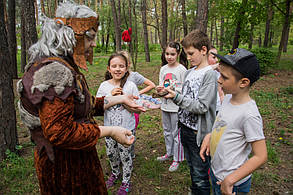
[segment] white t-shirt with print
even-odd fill
[[[134,114],[130,112],[121,104],[117,104],[105,110],[104,115],[104,125],[107,126],[120,126],[130,130],[133,130],[135,127],[135,119]],[[111,92],[113,89],[118,87],[119,86],[115,86],[108,81],[103,81],[105,82],[102,82],[97,92],[96,97],[108,96],[112,96]],[[124,86],[123,89],[123,93],[126,94],[134,94],[132,95],[138,96],[139,94],[138,90],[136,86],[133,82],[129,81],[127,81]]]
[[[183,80],[184,80],[184,75],[186,71],[186,68],[181,64],[177,65],[179,66],[174,67],[170,67],[167,65],[162,66],[160,70],[159,79],[159,85],[164,86],[165,83],[166,87],[168,86],[166,85],[171,85],[176,88],[175,89],[175,90],[181,92]],[[162,103],[161,106],[161,110],[168,112],[178,112],[179,107],[172,101],[172,99],[161,98]]]

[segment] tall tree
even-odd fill
[[[13,70],[11,64],[11,59],[6,55],[10,53],[9,52],[7,38],[7,33],[5,25],[4,14],[4,1],[0,1],[0,60],[0,65],[1,63],[0,70],[1,74],[0,81],[0,161],[4,159],[6,150],[8,149],[14,152],[18,143],[16,125],[16,115],[14,103],[13,84],[12,77],[13,79]]]
[[[148,37],[147,21],[146,14],[146,0],[142,0],[141,5],[142,20],[143,24],[144,36],[144,42],[145,52],[145,56],[146,62],[150,62],[149,44]]]
[[[198,29],[205,33],[207,33],[208,17],[208,0],[198,0],[197,3],[197,9],[195,23],[195,29]]]
[[[25,7],[23,6],[21,6],[21,72],[24,72],[24,69],[27,62],[26,57],[27,59],[26,50],[26,39],[25,22],[26,22],[25,19]]]
[[[20,36],[22,36],[21,44],[26,46],[23,48],[22,49],[22,56],[26,51],[24,49],[28,50],[32,44],[36,43],[38,38],[37,36],[36,25],[35,12],[34,1],[28,0],[27,3],[23,4],[22,9],[22,24],[23,26],[21,27],[24,34]],[[22,59],[22,65],[24,65],[26,64],[26,60]],[[21,57],[23,58],[25,56],[23,56]]]
[[[286,0],[285,3],[285,11],[283,10],[277,5],[275,3],[273,0],[271,0],[272,4],[284,15],[284,19],[283,24],[282,33],[279,46],[278,52],[275,63],[278,65],[280,60],[282,51],[285,44],[286,38],[286,32],[290,25],[290,7],[293,2],[292,0]]]
[[[17,71],[17,44],[16,35],[15,10],[15,0],[9,0],[8,3],[8,29],[7,27],[8,33],[8,42],[11,59],[11,64],[13,72],[13,77],[14,79],[18,78]]]
[[[266,21],[265,34],[263,46],[266,47],[268,47],[269,39],[269,35],[271,27],[271,20],[272,22],[274,12],[272,6],[271,2],[268,2],[267,5],[267,16]]]
[[[120,9],[116,9],[116,5],[115,0],[110,0],[112,9],[113,19],[115,30],[115,41],[116,51],[120,51],[122,49],[121,44],[121,32],[120,25],[121,27],[120,12],[119,14],[120,10]],[[120,0],[118,0],[117,3],[119,8],[120,8]]]
[[[167,44],[167,35],[168,25],[168,21],[167,6],[168,8],[167,4],[167,0],[161,0],[161,4],[162,16],[162,42],[161,46],[164,48]]]
[[[284,45],[283,50],[283,52],[287,52],[287,48],[289,36],[290,30],[290,23],[287,27],[285,35]],[[293,5],[292,3],[289,9],[289,17],[290,15],[289,20],[291,16],[292,19],[292,15]]]
[[[184,35],[185,37],[188,33],[187,22],[186,10],[185,5],[185,0],[181,0],[182,11],[182,15],[183,27]]]
[[[237,20],[236,23],[236,27],[234,35],[233,45],[232,48],[234,49],[238,47],[239,45],[240,34],[241,28],[243,22],[243,18],[245,14],[247,4],[248,0],[242,0],[241,6],[239,8],[238,13],[238,17],[235,19]]]

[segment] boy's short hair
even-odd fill
[[[253,53],[245,49],[241,48],[236,48],[224,56],[222,56],[218,54],[212,53],[212,54],[216,56],[220,59],[220,63],[222,62],[230,66],[237,71],[242,74],[244,78],[248,78],[250,81],[250,85],[252,84],[259,79],[260,75],[260,67],[256,57]]]
[[[181,43],[184,48],[188,48],[192,46],[197,49],[200,50],[202,50],[202,47],[205,46],[206,46],[207,50],[207,53],[210,49],[210,41],[206,33],[203,32],[197,29],[192,31],[185,36],[181,42]]]

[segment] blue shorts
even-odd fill
[[[248,180],[241,184],[237,186],[233,186],[233,191],[231,192],[236,192],[236,195],[239,194],[243,195],[248,193],[250,191],[251,183],[251,176]],[[221,186],[216,183],[218,181],[213,173],[213,172],[210,168],[210,177],[212,182],[212,186],[213,194],[216,195],[221,195]]]

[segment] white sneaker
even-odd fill
[[[169,166],[169,171],[172,172],[176,171],[179,167],[179,165],[180,163],[176,161],[173,161],[170,167]]]
[[[170,160],[170,158],[166,153],[165,155],[158,157],[157,158],[158,161],[163,161]]]

